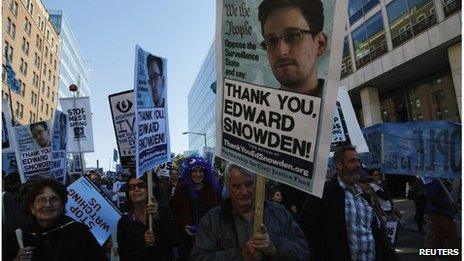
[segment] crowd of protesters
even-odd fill
[[[125,194],[125,202],[119,202],[123,214],[117,225],[117,242],[111,242],[111,238],[101,247],[86,226],[66,216],[65,207],[67,200],[66,187],[58,181],[46,179],[32,181],[21,185],[17,174],[11,174],[3,179],[3,260],[107,260],[112,245],[117,243],[117,250],[120,260],[381,260],[398,260],[394,247],[387,236],[386,225],[388,221],[401,219],[379,171],[363,169],[354,147],[344,147],[334,153],[334,172],[328,172],[322,198],[306,194],[283,184],[268,180],[266,188],[268,199],[264,203],[264,213],[259,232],[253,232],[255,193],[255,174],[235,164],[229,164],[223,175],[217,176],[211,165],[202,158],[197,156],[185,158],[179,166],[171,169],[168,177],[154,177],[153,198],[149,201],[147,176],[137,179],[134,173],[126,178],[121,189]],[[408,197],[416,203],[416,221],[420,231],[427,231],[425,246],[440,248],[459,248],[458,232],[454,217],[459,206],[450,200],[447,188],[438,178],[426,185],[419,179],[413,179]],[[110,199],[114,194],[111,182],[94,171],[89,171],[87,177]],[[22,228],[24,247],[19,249],[14,230]],[[79,177],[70,176],[66,183],[70,184]],[[424,213],[428,216],[427,229],[424,229]],[[148,228],[152,216],[153,229]]]

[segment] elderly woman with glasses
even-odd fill
[[[137,179],[135,174],[132,174],[126,182],[126,197],[129,208],[129,212],[122,216],[118,223],[117,241],[118,241],[120,260],[174,260],[173,247],[177,244],[179,232],[173,221],[168,207],[155,198],[154,204],[148,204],[148,193],[146,177]],[[150,213],[153,218],[153,231],[149,229],[149,220],[148,220]]]
[[[23,229],[23,238],[24,248],[19,249],[18,253],[14,260],[84,260],[88,261],[93,260],[105,260],[104,254],[98,243],[89,230],[84,224],[75,221],[65,215],[65,205],[67,201],[67,192],[65,187],[60,183],[54,180],[48,179],[41,179],[33,181],[24,199],[24,208],[33,215],[33,221]]]

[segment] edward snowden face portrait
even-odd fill
[[[323,3],[319,0],[264,0],[259,7],[259,18],[261,25],[262,33],[264,40],[260,46],[266,51],[270,67],[275,77],[282,87],[280,89],[321,97],[323,81],[319,80],[317,76],[317,63],[319,58],[325,53],[327,44],[327,35],[322,31],[324,19],[323,10]]]
[[[150,55],[148,55],[147,60],[147,68],[152,98],[155,107],[160,108],[164,107],[165,98],[163,94],[164,92],[164,83],[165,81],[163,71],[163,61],[161,58]]]
[[[35,140],[38,145],[42,148],[49,147],[51,143],[50,142],[50,135],[47,123],[43,121],[41,122],[33,123],[30,125],[30,129],[32,136]]]

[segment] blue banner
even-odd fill
[[[120,212],[114,207],[110,201],[103,196],[89,180],[84,177],[81,177],[67,188],[68,192],[68,201],[66,205],[66,214],[75,220],[88,226],[90,230],[101,246],[103,245],[110,235],[116,231],[117,223],[121,216]]]
[[[387,174],[396,174],[448,178],[461,178],[461,124],[452,122],[442,121],[424,122],[388,123],[375,125],[363,130],[370,152],[361,156],[365,165],[369,168],[380,167],[382,171]]]
[[[21,87],[22,87],[19,81],[17,80],[16,75],[9,61],[7,61],[6,66],[7,80],[7,84],[13,92],[17,93],[18,95],[21,91]]]

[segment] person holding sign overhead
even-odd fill
[[[32,222],[23,229],[23,242],[25,247],[19,249],[18,254],[14,260],[45,260],[50,261],[73,260],[83,260],[87,261],[96,260],[105,260],[104,254],[97,241],[85,225],[75,221],[65,215],[65,205],[67,201],[67,192],[65,187],[57,181],[50,179],[40,179],[32,182],[31,186],[26,195],[24,200],[24,204],[26,208],[34,217]]]
[[[179,233],[173,221],[168,207],[160,203],[148,204],[148,191],[146,178],[137,179],[133,173],[126,182],[126,196],[130,211],[121,218],[118,223],[118,231],[117,238],[119,249],[120,260],[174,260],[173,248],[177,243]],[[149,230],[148,221],[148,217],[151,213],[154,218],[153,227],[153,231]]]
[[[264,208],[263,222],[260,233],[253,234],[253,223],[256,175],[249,171],[235,164],[230,164],[225,171],[226,183],[231,196],[224,201],[222,205],[212,209],[202,218],[192,253],[192,260],[309,260],[309,251],[307,242],[300,228],[294,220],[289,212],[282,206],[265,201]]]
[[[323,5],[320,0],[290,0],[286,1],[274,0],[264,0],[259,7],[258,18],[261,24],[262,33],[264,40],[260,46],[266,50],[271,69],[276,79],[282,85],[280,89],[320,97],[322,97],[322,89],[324,84],[324,80],[318,79],[317,70],[317,66],[318,58],[325,53],[328,39],[326,34],[322,31],[324,22]]]

